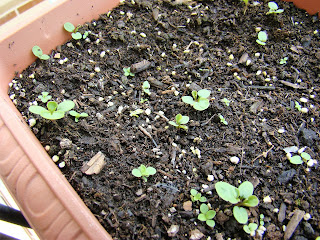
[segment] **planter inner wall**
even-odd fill
[[[45,1],[0,27],[0,71],[1,75],[0,84],[0,174],[28,221],[41,239],[111,239],[110,235],[106,232],[60,172],[29,128],[24,122],[20,114],[13,104],[7,94],[8,86],[16,72],[20,72],[36,60],[31,51],[33,45],[39,45],[45,53],[49,54],[55,47],[63,43],[71,37],[63,28],[63,24],[68,21],[75,25],[82,24],[93,19],[97,19],[99,15],[108,11],[119,4],[119,1],[94,0],[90,1],[84,0],[58,0],[56,1]]]

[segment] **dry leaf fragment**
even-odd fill
[[[192,202],[191,201],[187,201],[183,203],[183,209],[186,211],[192,211]]]
[[[91,160],[83,165],[81,169],[82,172],[88,175],[97,174],[99,174],[103,167],[104,167],[105,163],[104,159],[105,157],[105,155],[101,152],[99,151],[95,156],[91,158]]]

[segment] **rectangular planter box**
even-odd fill
[[[35,60],[31,50],[34,45],[40,45],[45,54],[70,38],[70,34],[63,30],[63,24],[68,21],[76,25],[96,18],[119,4],[119,0],[54,0],[44,1],[0,27],[0,143],[0,175],[15,198],[24,215],[41,239],[111,239],[110,235],[106,232],[85,205],[58,169],[40,143],[32,133],[20,114],[8,96],[8,85],[11,81],[15,73],[23,70]],[[308,10],[311,15],[320,11],[319,0],[304,0],[300,2],[296,0],[295,4],[299,7]]]
[[[34,45],[39,45],[47,53],[70,38],[69,34],[63,29],[63,24],[68,21],[75,25],[82,24],[93,19],[97,19],[99,15],[108,11],[119,4],[119,0],[58,0],[54,1],[44,1],[5,24],[0,29],[0,108],[0,175],[17,202],[25,217],[41,239],[112,239],[89,210],[64,177],[30,130],[8,96],[8,85],[11,81],[15,73],[23,70],[35,60],[31,50]]]

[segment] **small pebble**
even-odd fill
[[[59,165],[59,168],[64,168],[66,164],[64,161],[60,163],[59,163],[58,167]]]
[[[265,198],[264,196],[263,202],[266,203],[271,203],[272,202],[272,198],[271,200],[270,196],[266,196]]]
[[[212,175],[208,175],[207,178],[208,181],[213,181],[214,180],[214,176]]]
[[[238,157],[234,156],[230,158],[230,161],[235,164],[238,164],[240,160]]]
[[[59,156],[55,155],[52,157],[52,159],[55,163],[56,162],[59,160]]]

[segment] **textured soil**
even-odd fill
[[[283,149],[291,146],[304,147],[314,160],[320,160],[319,135],[320,50],[319,21],[316,16],[310,16],[290,3],[277,2],[284,13],[265,15],[269,9],[266,0],[255,6],[251,1],[248,8],[241,1],[173,1],[157,0],[127,2],[99,19],[79,27],[80,32],[91,31],[87,40],[72,40],[52,51],[49,61],[38,60],[13,81],[9,94],[27,122],[33,117],[37,122],[31,129],[48,151],[49,156],[59,155],[57,165],[88,207],[114,239],[199,239],[203,235],[202,239],[247,239],[252,238],[232,216],[232,206],[217,195],[213,184],[221,180],[237,186],[244,181],[251,181],[255,187],[254,193],[260,200],[258,207],[248,208],[250,222],[259,223],[259,216],[263,213],[265,231],[262,237],[256,234],[255,239],[283,239],[287,225],[286,239],[292,235],[292,239],[315,239],[320,231],[319,167],[317,163],[310,167],[306,163],[295,165],[289,162]],[[75,111],[88,113],[88,118],[80,118],[78,124],[68,113],[64,119],[49,121],[29,112],[28,108],[31,102],[37,101],[38,105],[45,106],[37,97],[45,90],[58,102],[68,99],[76,103]],[[197,219],[200,202],[193,202],[191,211],[183,203],[190,201],[190,189],[201,191],[218,215],[214,218],[216,225],[213,229]],[[199,112],[181,101],[181,96],[191,95],[191,90],[206,89],[211,91],[209,108]],[[105,155],[105,166],[98,174],[88,175],[81,170],[82,166],[100,151]],[[132,175],[131,171],[142,164],[156,168],[157,174],[148,177],[147,183]],[[190,118],[187,131],[167,124],[179,113]],[[268,39],[264,47],[256,42],[258,28],[268,32]],[[123,68],[131,66],[133,70],[138,67],[135,76],[124,77]],[[149,96],[142,91],[142,83],[147,80],[151,84]],[[129,114],[136,109],[145,110],[135,117]],[[230,157],[239,157],[239,163],[230,162]],[[295,106],[295,102],[308,109],[298,110]],[[179,228],[179,232],[171,232],[173,224]],[[220,121],[219,114],[225,118],[227,126]],[[280,60],[285,57],[289,58],[285,64],[280,64]],[[224,97],[231,101],[228,107],[223,101]],[[193,153],[192,148],[200,150],[200,156]],[[213,175],[213,181],[208,181],[208,175]],[[293,222],[298,224],[297,228],[290,226]]]

